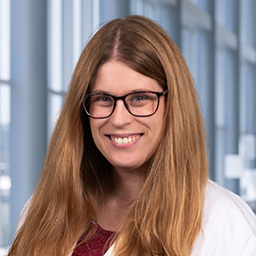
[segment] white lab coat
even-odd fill
[[[249,206],[238,196],[211,181],[209,181],[207,185],[205,198],[204,215],[202,229],[195,242],[193,251],[191,255],[192,256],[256,256],[256,217]]]
[[[206,188],[204,214],[202,228],[195,242],[191,256],[256,256],[256,217],[249,206],[238,196],[228,190],[223,188],[214,182],[209,180]],[[103,256],[115,256],[113,244]]]
[[[206,189],[203,224],[202,229],[195,242],[191,256],[256,256],[256,217],[249,206],[238,196],[224,188],[209,180]],[[106,253],[104,256],[114,256],[113,245]]]

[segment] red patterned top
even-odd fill
[[[98,225],[95,235],[86,242],[83,243],[74,249],[72,256],[102,256],[105,254],[109,247],[110,243],[110,239],[114,234],[114,232],[105,230],[103,229]],[[79,243],[84,236],[89,232],[87,230],[83,236],[82,236],[78,242]]]

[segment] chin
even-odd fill
[[[137,171],[137,172],[140,171],[144,171],[146,170],[146,166],[147,166],[146,162],[141,164],[127,163],[122,162],[121,164],[115,163],[111,163],[114,169],[117,169],[122,170],[127,172],[130,171],[130,172]]]

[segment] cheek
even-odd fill
[[[92,118],[89,118],[89,122],[91,131],[91,133],[94,140],[94,134],[95,128],[92,120],[90,119]]]
[[[94,142],[95,142],[95,143],[97,147],[97,143],[99,135],[98,134],[99,128],[97,124],[97,122],[94,122],[97,120],[92,119],[92,121],[90,117],[90,125],[92,137]]]
[[[101,149],[99,148],[101,143],[101,142],[104,135],[102,134],[101,133],[101,129],[104,125],[106,121],[105,120],[95,119],[91,119],[90,117],[90,125],[92,137],[95,144],[98,149]]]
[[[163,121],[164,120],[160,119],[156,121],[156,128],[154,132],[155,142],[155,146],[157,147],[160,141],[162,133]]]
[[[163,131],[164,121],[164,110],[165,112],[164,103],[163,106],[159,106],[162,108],[160,108],[158,113],[157,114],[155,122],[154,121],[155,127],[155,133],[157,144],[158,146],[159,142],[160,138],[161,140],[161,135]]]

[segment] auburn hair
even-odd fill
[[[202,226],[205,187],[207,182],[208,172],[207,143],[202,115],[198,97],[194,82],[184,59],[178,47],[161,27],[147,18],[131,14],[124,19],[115,19],[103,26],[89,41],[81,55],[72,77],[59,118],[53,132],[42,174],[32,197],[23,223],[17,233],[11,247],[8,255],[50,256],[61,255],[67,255],[72,252],[77,241],[88,228],[95,215],[97,207],[111,191],[112,186],[111,165],[102,155],[96,147],[93,141],[90,129],[89,120],[82,107],[82,103],[85,96],[90,90],[90,83],[96,74],[99,67],[110,60],[116,60],[125,64],[134,70],[157,81],[165,89],[169,89],[166,97],[164,123],[159,144],[149,162],[143,187],[138,196],[132,203],[132,209],[115,237],[115,255],[153,255],[186,256],[190,255],[195,240]]]

